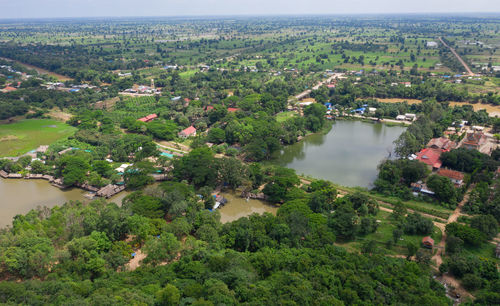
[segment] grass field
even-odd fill
[[[276,117],[277,122],[283,122],[299,114],[296,113],[298,112],[293,111],[290,111],[286,112],[282,112],[277,114]]]
[[[48,145],[57,140],[70,136],[77,129],[59,121],[47,119],[30,119],[28,120],[23,120],[10,124],[0,125],[0,157],[13,156],[18,156],[38,147],[40,145]]]

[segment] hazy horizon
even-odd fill
[[[176,0],[145,0],[141,1],[129,0],[47,0],[44,1],[32,0],[8,1],[3,0],[0,4],[0,19],[72,18],[113,17],[156,17],[243,16],[301,15],[359,15],[402,14],[431,14],[496,13],[500,12],[500,1],[492,4],[490,0],[478,0],[473,2],[464,0],[426,0],[410,3],[402,2],[398,0],[354,0],[349,2],[337,0],[312,0],[307,2],[294,0],[256,0],[252,1],[232,0],[194,0],[190,1]]]

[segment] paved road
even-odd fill
[[[460,56],[455,50],[455,49],[451,47],[447,44],[445,42],[440,36],[439,39],[444,46],[450,49],[450,50],[455,56],[463,66],[467,72],[469,76],[473,76],[475,75],[467,64]]]

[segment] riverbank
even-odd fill
[[[407,127],[412,124],[412,122],[404,120],[397,120],[385,118],[381,118],[381,119],[373,117],[369,117],[358,115],[344,115],[346,116],[342,116],[336,117],[336,120],[351,120],[351,121],[355,120],[368,123],[381,123],[388,126],[400,126]]]

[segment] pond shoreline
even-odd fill
[[[279,151],[275,152],[271,158],[264,164],[275,165],[295,169],[297,173],[331,181],[336,184],[351,187],[357,186],[366,188],[370,187],[377,175],[377,165],[384,159],[391,157],[394,146],[393,142],[405,130],[406,126],[387,124],[380,122],[368,122],[353,117],[348,120],[340,120],[327,124],[326,128],[316,133],[309,134],[296,143],[282,147]]]

